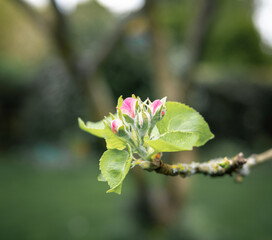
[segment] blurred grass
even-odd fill
[[[0,170],[0,239],[91,239],[121,239],[131,231],[130,221],[127,214],[120,214],[124,209],[128,201],[128,194],[123,194],[121,198],[114,194],[109,195],[105,193],[107,187],[106,184],[97,182],[98,167],[93,164],[89,164],[71,169],[58,170],[50,169],[41,169],[25,163],[13,163],[5,164],[1,163]],[[126,228],[122,229],[125,224]]]
[[[92,162],[62,169],[42,168],[26,162],[2,162],[0,168],[0,239],[27,239],[31,240],[54,239],[136,239],[140,235],[132,210],[132,201],[135,197],[134,185],[131,175],[125,181],[122,195],[106,194],[107,187],[105,183],[97,182],[98,166]],[[271,161],[254,169],[250,176],[246,177],[243,183],[237,184],[229,177],[213,179],[205,176],[195,176],[190,179],[189,193],[179,219],[168,231],[180,232],[176,235],[171,235],[170,239],[180,239],[179,235],[186,239],[207,239],[211,240],[222,239],[258,239],[267,240],[272,239],[272,230],[271,226],[272,218],[272,186]],[[164,178],[151,172],[146,174],[159,179]],[[160,239],[167,239],[164,234]]]
[[[272,231],[271,227],[272,217],[272,190],[271,186],[272,184],[271,163],[267,163],[253,169],[250,175],[246,177],[242,183],[235,183],[233,179],[227,176],[218,179],[214,179],[203,176],[197,176],[192,179],[192,183],[190,187],[190,193],[187,199],[188,205],[184,212],[184,222],[188,230],[195,239],[207,239],[211,240],[216,239],[245,239],[249,240],[258,239],[267,240],[272,239]]]
[[[252,168],[249,176],[245,177],[242,183],[236,183],[233,177],[225,176],[221,178],[214,178],[203,176],[196,176],[191,178],[186,207],[183,212],[183,220],[184,228],[193,239],[225,240],[232,239],[238,239],[253,240],[258,239],[267,240],[272,239],[272,230],[271,226],[272,218],[272,161],[270,161]],[[264,142],[260,141],[251,147],[244,141],[236,139],[217,139],[214,141],[210,141],[205,147],[200,148],[199,155],[203,161],[209,159],[226,156],[231,157],[241,152],[247,157],[254,153],[259,153],[270,148],[271,146],[270,142]]]

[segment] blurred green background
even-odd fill
[[[166,177],[134,168],[124,182],[122,195],[106,194],[107,185],[97,181],[99,159],[105,148],[104,142],[80,130],[77,124],[77,117],[92,121],[98,121],[110,112],[114,112],[117,99],[120,95],[127,97],[134,94],[144,99],[149,96],[152,100],[166,96],[170,100],[181,101],[193,107],[203,115],[215,135],[214,139],[201,148],[182,155],[165,154],[164,161],[205,161],[215,157],[233,156],[242,151],[246,156],[264,151],[272,147],[272,44],[261,30],[271,26],[269,20],[259,21],[261,12],[272,13],[263,0],[152,0],[140,1],[132,7],[134,0],[123,10],[124,1],[89,0],[81,1],[46,1],[0,0],[0,214],[0,239],[40,240],[45,239],[175,239],[195,240],[240,239],[272,240],[272,172],[272,163],[268,162],[253,169],[250,175],[240,184],[235,183],[233,178],[227,176],[215,179],[203,176],[196,176],[187,179]]]

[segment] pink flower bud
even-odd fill
[[[124,100],[120,109],[123,114],[127,114],[128,115],[132,118],[134,119],[135,117],[135,107],[137,100],[137,99],[130,97]]]
[[[157,111],[163,104],[161,100],[158,99],[156,100],[155,101],[151,103],[150,107],[152,112],[153,117]],[[166,111],[162,110],[161,115],[162,116],[164,116],[165,112]]]
[[[113,132],[113,133],[117,134],[119,129],[123,124],[121,120],[119,119],[114,119],[111,123],[111,128]]]

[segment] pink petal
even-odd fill
[[[122,105],[120,109],[123,114],[126,114],[132,117],[133,118],[135,118],[135,108],[136,102],[137,100],[131,97],[129,97],[124,100]]]
[[[116,134],[117,133],[119,128],[123,125],[122,121],[120,119],[116,119],[111,122],[111,127],[112,131]]]
[[[154,115],[159,107],[162,105],[162,101],[158,99],[156,100],[153,102],[152,102],[150,106],[151,106],[152,114]]]

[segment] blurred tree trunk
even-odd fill
[[[218,5],[218,1],[214,0],[201,0],[199,6],[197,13],[195,17],[192,21],[189,29],[187,41],[186,45],[187,45],[189,55],[187,64],[184,69],[181,69],[180,74],[180,79],[181,77],[183,91],[185,95],[184,96],[185,101],[187,101],[187,98],[190,92],[190,89],[194,87],[195,82],[194,77],[194,72],[201,58],[206,41],[208,33],[211,28],[213,23],[212,18],[214,17],[215,11]]]
[[[153,72],[154,77],[153,78],[153,88],[157,97],[163,96],[167,96],[169,100],[173,100],[177,101],[181,99],[182,94],[180,92],[181,88],[180,83],[171,73],[168,65],[169,65],[167,54],[167,44],[163,30],[159,25],[157,20],[156,7],[156,0],[146,0],[146,14],[149,25],[152,41],[152,48]]]
[[[180,79],[176,79],[171,72],[169,68],[169,64],[167,54],[167,42],[165,38],[165,35],[157,19],[156,7],[159,2],[155,0],[147,0],[145,9],[147,20],[149,23],[150,31],[152,38],[152,49],[153,71],[154,76],[153,87],[156,97],[168,96],[168,100],[182,101],[186,102],[191,89],[193,86],[193,72],[199,61],[205,41],[211,22],[215,7],[215,0],[202,0],[195,18],[190,29],[188,40],[189,60],[185,69],[181,69],[181,74]],[[153,196],[144,196],[145,192],[149,194],[153,191],[143,191],[141,195],[143,197],[142,201],[149,201],[143,205],[150,210],[145,212],[146,215],[150,214],[153,216],[147,216],[148,218],[153,220],[153,226],[168,226],[176,220],[186,196],[186,190],[188,186],[188,181],[179,177],[175,178],[167,178],[165,184],[159,192],[153,193]],[[195,158],[195,151],[188,152],[183,152],[168,154],[168,161],[173,162],[192,162]]]
[[[154,78],[153,87],[155,91],[156,97],[167,96],[168,100],[181,101],[184,95],[180,82],[172,75],[168,65],[167,44],[164,33],[157,20],[156,7],[157,2],[154,0],[147,0],[146,13],[149,23],[150,31],[152,38],[152,52],[153,68]],[[155,225],[170,225],[177,217],[184,197],[185,183],[182,178],[167,178],[165,184],[159,192],[154,194],[158,196],[151,198],[153,199],[152,206],[153,204]],[[168,155],[168,161],[173,161],[184,156],[180,153],[172,153]]]

